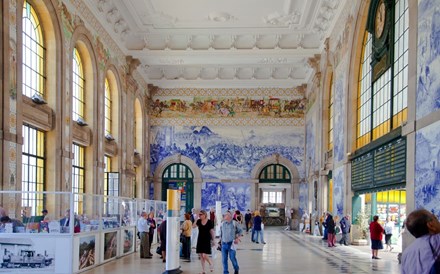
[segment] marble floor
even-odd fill
[[[327,273],[331,274],[350,273],[360,273],[396,274],[401,272],[397,259],[398,252],[397,248],[391,252],[379,252],[380,260],[372,260],[369,247],[341,246],[330,248],[321,238],[292,231],[286,231],[281,228],[268,228],[264,235],[267,244],[258,244],[250,242],[250,234],[245,234],[239,246],[237,253],[241,274],[252,274],[269,273],[273,274],[284,273],[302,273],[306,274]],[[83,274],[112,274],[165,273],[165,265],[157,254],[151,259],[140,259],[138,253],[134,253],[85,272]],[[202,269],[194,249],[191,262],[180,261],[182,273],[200,273]],[[223,273],[221,262],[221,255],[219,252],[215,259],[215,269],[213,273]],[[234,273],[230,263],[229,273]]]

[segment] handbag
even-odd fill
[[[180,235],[180,243],[184,243],[186,239],[185,235],[182,233]]]
[[[159,246],[157,246],[156,250],[156,254],[161,255],[162,255],[161,247]]]

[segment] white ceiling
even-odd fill
[[[85,0],[86,4],[126,55],[139,59],[141,63],[138,69],[147,82],[162,88],[174,88],[183,87],[204,88],[235,87],[239,88],[266,87],[292,88],[307,83],[313,72],[307,60],[322,52],[325,40],[333,30],[346,0],[122,0]]]

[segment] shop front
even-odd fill
[[[384,225],[389,217],[394,224],[392,240],[392,244],[397,244],[406,214],[406,138],[401,136],[399,132],[394,132],[385,137],[373,142],[361,149],[359,149],[351,159],[351,187],[354,194],[352,201],[353,215],[354,222],[360,211],[369,215],[371,220],[374,215],[378,215],[380,223]]]

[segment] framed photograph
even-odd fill
[[[82,269],[86,268],[95,264],[95,241],[96,243],[95,235],[91,235],[93,236],[89,236],[81,237],[79,241],[79,265],[78,269]]]
[[[134,250],[134,229],[124,229],[122,232],[122,248],[123,246],[122,253],[125,254],[135,251]]]
[[[117,253],[118,244],[117,235],[117,231],[112,231],[114,232],[109,232],[104,234],[104,261],[116,257]]]

